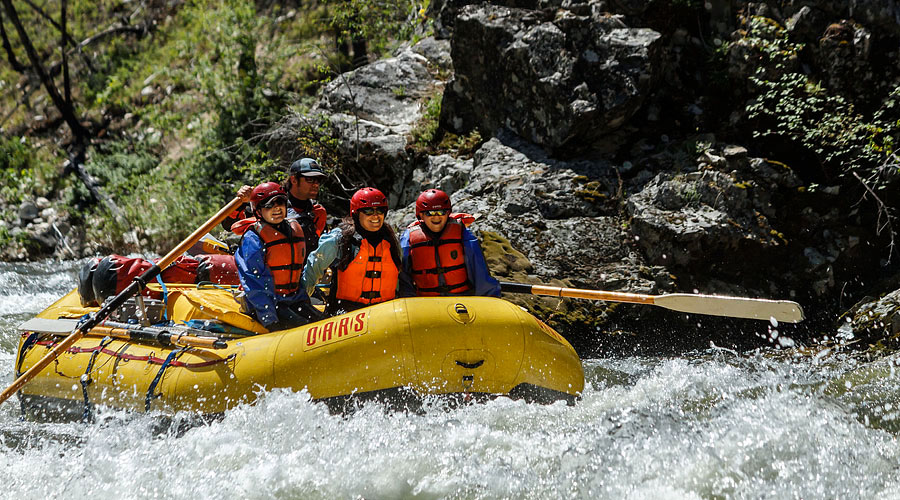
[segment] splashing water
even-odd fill
[[[599,498],[604,499],[795,498],[900,498],[900,381],[894,371],[898,359],[888,358],[867,364],[833,355],[806,359],[737,354],[713,349],[676,358],[593,359],[584,362],[587,385],[583,399],[572,407],[561,404],[543,406],[502,399],[454,409],[440,399],[429,400],[420,413],[388,412],[373,403],[350,415],[332,415],[303,392],[273,391],[254,405],[235,408],[218,420],[203,424],[163,425],[158,417],[105,411],[95,424],[52,424],[21,421],[15,398],[0,406],[0,469],[4,470],[2,498],[341,498]],[[12,381],[17,326],[75,286],[76,263],[25,265],[0,264],[0,378],[5,386]]]

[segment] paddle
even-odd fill
[[[800,304],[792,301],[681,293],[660,295],[651,295],[556,287],[505,282],[501,282],[501,290],[505,292],[602,300],[607,301],[647,304],[688,313],[765,320],[775,319],[779,322],[797,323],[805,318]]]
[[[0,395],[0,405],[33,378],[42,370],[80,339],[90,330],[105,319],[112,312],[120,306],[127,300],[138,293],[164,269],[208,232],[223,221],[226,217],[243,203],[243,198],[237,197],[197,229],[153,266],[140,276],[135,278],[124,290],[104,304],[98,311],[89,316],[67,337],[57,344],[40,360],[19,377],[6,389]]]

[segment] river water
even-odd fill
[[[501,399],[451,410],[440,400],[431,401],[420,414],[386,411],[372,404],[349,416],[332,415],[304,393],[271,392],[255,405],[231,409],[222,420],[178,430],[159,425],[159,419],[106,411],[96,424],[52,424],[21,421],[15,397],[0,405],[0,498],[369,498],[570,498],[613,499],[788,498],[900,498],[900,381],[900,358],[888,357],[866,363],[845,355],[792,356],[774,351],[741,354],[713,348],[676,357],[642,357],[585,360],[586,388],[582,399],[574,407],[533,405]],[[12,381],[17,326],[74,287],[78,263],[0,264],[0,379],[4,388]]]

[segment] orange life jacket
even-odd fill
[[[399,269],[392,257],[390,244],[385,238],[374,248],[362,237],[359,250],[357,254],[344,269],[336,268],[336,289],[335,298],[367,305],[388,301],[395,297],[399,274]]]
[[[300,280],[306,257],[306,248],[304,232],[300,225],[293,219],[287,219],[291,234],[285,234],[278,230],[271,224],[257,222],[252,226],[252,230],[257,233],[262,241],[265,255],[265,262],[272,274],[276,293],[285,296],[295,293],[300,287]]]
[[[411,272],[418,296],[436,296],[450,294],[462,294],[473,289],[468,277],[462,240],[463,224],[450,218],[438,238],[433,238],[426,234],[421,224],[411,228],[409,235]]]

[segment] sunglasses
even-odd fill
[[[323,177],[308,177],[304,176],[300,178],[310,184],[321,184],[323,181]]]
[[[385,215],[388,210],[386,207],[366,207],[358,210],[364,215],[370,216],[373,215],[377,212],[378,214]]]
[[[275,206],[286,206],[287,202],[287,199],[281,196],[280,196],[267,200],[262,206],[265,208],[271,208]]]
[[[424,215],[428,217],[443,216],[448,214],[449,210],[444,209],[440,209],[438,210],[428,210],[423,212]]]

